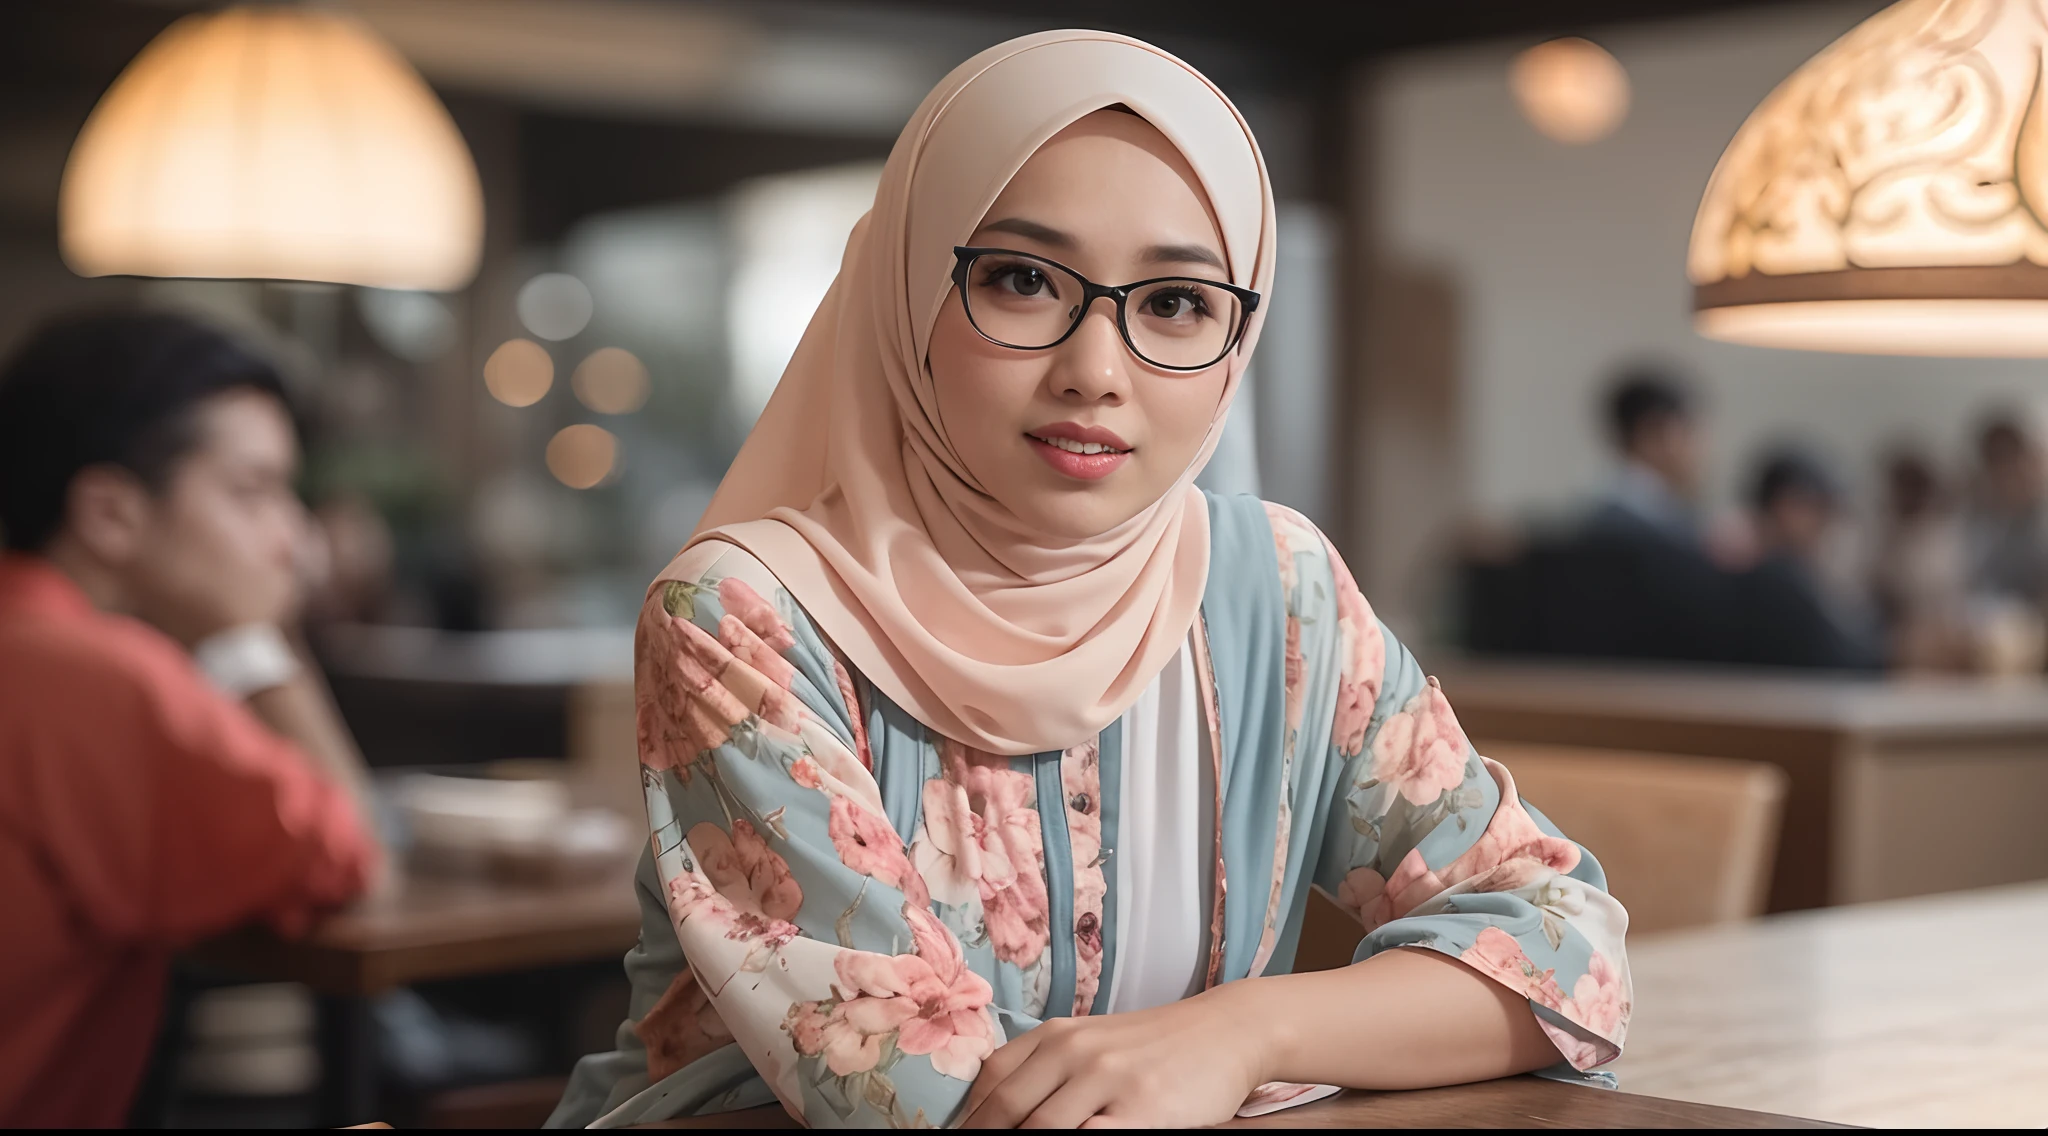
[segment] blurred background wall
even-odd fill
[[[1360,93],[1371,121],[1373,221],[1389,262],[1442,281],[1455,319],[1455,412],[1449,434],[1462,505],[1485,514],[1515,515],[1558,508],[1599,488],[1612,464],[1596,406],[1615,367],[1642,358],[1676,361],[1690,369],[1703,391],[1710,492],[1724,506],[1732,501],[1759,447],[1788,438],[1808,441],[1831,459],[1858,499],[1876,491],[1876,456],[1893,442],[1912,441],[1942,455],[1961,455],[1988,406],[2028,406],[2040,399],[2040,362],[1860,356],[1747,348],[1704,339],[1691,330],[1689,286],[1680,270],[1700,192],[1724,145],[1752,109],[1794,68],[1883,3],[1784,4],[1649,25],[1609,27],[1593,36],[1626,67],[1633,93],[1627,117],[1612,135],[1588,145],[1564,146],[1533,130],[1509,95],[1504,75],[1526,38],[1407,53],[1384,62]]]

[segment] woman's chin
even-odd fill
[[[1125,500],[1127,494],[1105,492],[1100,487],[1040,496],[1023,509],[1013,509],[1029,526],[1053,538],[1077,541],[1100,536],[1127,522],[1152,503],[1150,499],[1138,502]]]

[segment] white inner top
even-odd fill
[[[1174,1002],[1199,991],[1204,975],[1208,861],[1204,841],[1208,812],[1201,797],[1209,780],[1207,742],[1198,711],[1199,690],[1192,651],[1186,645],[1122,716],[1123,742],[1117,833],[1109,864],[1116,874],[1117,930],[1108,1012],[1138,1010]]]

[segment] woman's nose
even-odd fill
[[[1072,335],[1058,350],[1058,360],[1052,376],[1058,394],[1064,397],[1078,397],[1087,401],[1122,402],[1129,392],[1128,356],[1115,322],[1114,304],[1105,301],[1091,306]]]

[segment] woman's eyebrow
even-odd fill
[[[1219,256],[1204,246],[1189,244],[1152,245],[1143,251],[1143,261],[1150,263],[1197,263],[1223,270],[1227,270]]]
[[[1012,233],[1056,248],[1069,249],[1076,247],[1076,242],[1071,235],[1046,225],[1025,219],[1012,217],[997,220],[981,227],[983,231]]]
[[[1038,222],[1016,217],[998,219],[983,226],[980,231],[1012,233],[1061,250],[1072,250],[1079,244],[1070,234]],[[1141,254],[1142,262],[1158,264],[1200,264],[1228,271],[1220,257],[1205,246],[1193,244],[1164,244],[1147,247]]]

